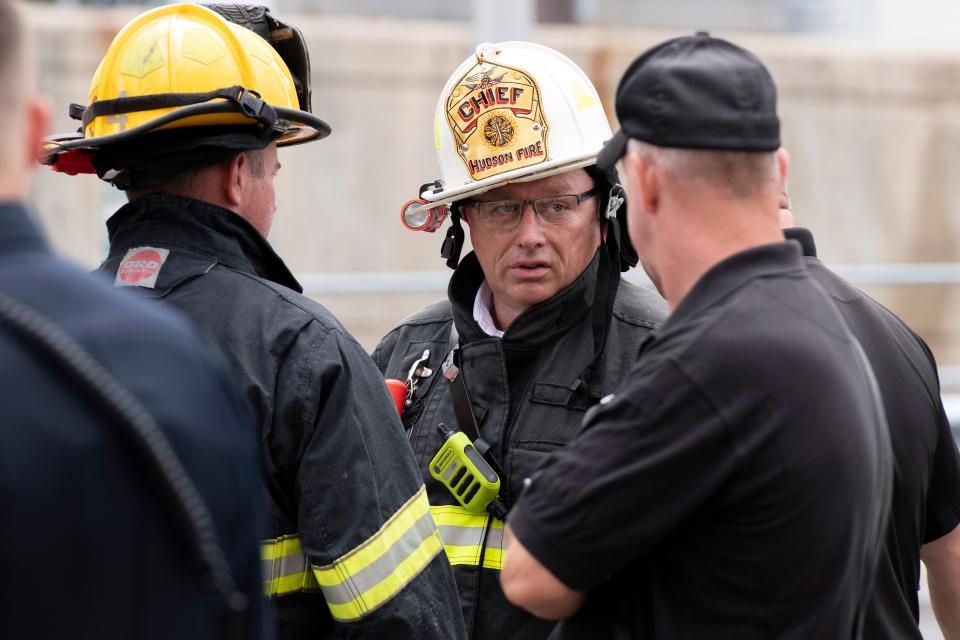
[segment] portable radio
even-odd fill
[[[486,512],[489,505],[497,499],[500,487],[500,478],[474,447],[465,433],[457,430],[446,431],[444,443],[430,462],[430,475],[448,488],[458,502],[471,514],[482,514]]]

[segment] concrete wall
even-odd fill
[[[797,36],[722,33],[754,50],[768,63],[779,85],[784,141],[792,156],[791,192],[798,221],[816,232],[822,255],[827,263],[960,261],[960,201],[952,194],[960,156],[960,46],[861,44]],[[449,73],[473,48],[469,23],[288,15],[306,34],[313,59],[314,111],[331,122],[335,133],[325,141],[281,151],[283,170],[278,178],[279,210],[271,241],[294,271],[443,270],[438,254],[441,236],[406,232],[398,222],[399,203],[416,195],[417,186],[438,176],[432,143],[432,119],[437,96]],[[41,87],[54,98],[58,131],[77,128],[65,115],[68,102],[85,102],[89,78],[113,35],[137,10],[105,10],[30,6],[29,15],[41,54]],[[106,249],[102,220],[122,202],[122,195],[89,176],[69,177],[41,170],[33,192],[34,205],[57,247],[85,265],[96,265]],[[542,27],[535,38],[568,54],[592,76],[602,97],[610,103],[622,71],[640,50],[676,33],[579,27]],[[957,287],[875,288],[870,292],[903,316],[930,341],[943,364],[960,364],[960,323],[953,319],[960,307]],[[333,296],[323,299],[368,346],[400,317],[443,293],[433,295]]]

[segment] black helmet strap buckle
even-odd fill
[[[270,105],[263,101],[258,92],[251,90],[243,89],[237,101],[244,114],[255,119],[266,127],[271,128],[276,122],[276,114]]]

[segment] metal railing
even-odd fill
[[[451,272],[448,269],[425,271],[362,271],[310,272],[300,273],[297,277],[308,293],[317,294],[358,295],[445,292]],[[879,264],[843,264],[830,267],[837,273],[855,285],[864,286],[919,286],[960,284],[960,263],[883,263]],[[625,274],[626,279],[634,283],[650,285],[650,280],[641,269],[633,269]]]
[[[441,297],[445,293],[451,272],[447,270],[426,271],[373,271],[307,272],[296,275],[308,295],[382,295],[424,293],[433,293]],[[878,264],[843,264],[830,266],[834,271],[857,286],[927,286],[960,285],[960,263],[882,263]],[[954,432],[960,442],[960,393],[944,393],[944,406]],[[942,366],[939,371],[941,386],[945,388],[960,388],[960,366]],[[626,279],[637,284],[653,286],[642,269],[634,269],[624,274]]]

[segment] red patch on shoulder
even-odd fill
[[[138,286],[150,288],[154,288],[161,268],[169,254],[169,249],[146,247],[139,247],[128,250],[117,271],[115,282],[115,286]]]

